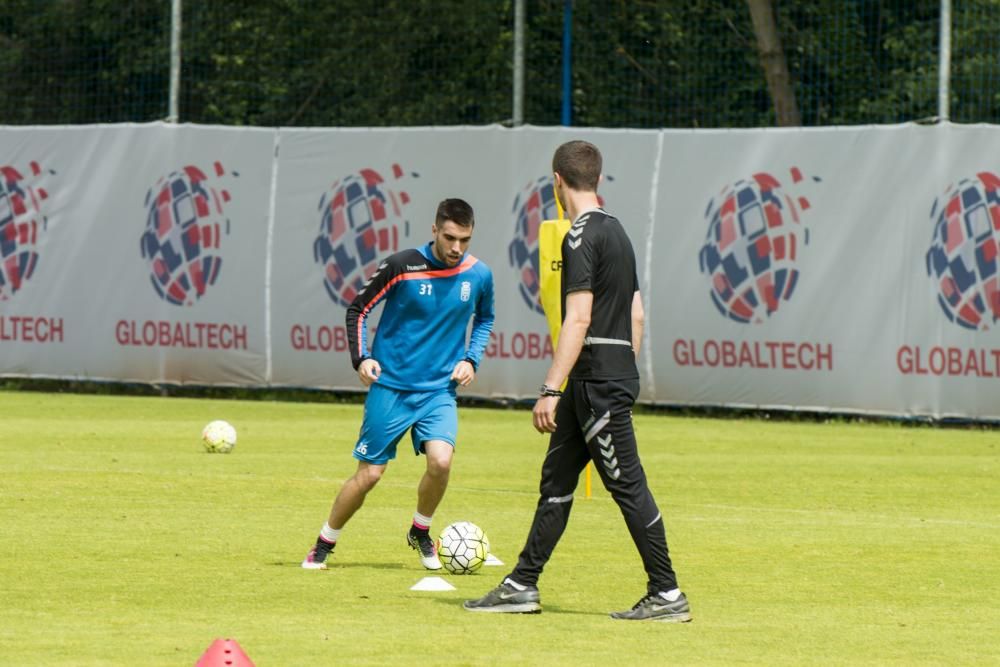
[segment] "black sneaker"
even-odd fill
[[[301,563],[301,567],[305,569],[323,570],[327,569],[326,560],[333,549],[336,543],[330,543],[320,538]]]
[[[417,532],[411,529],[407,534],[407,541],[410,547],[417,550],[420,556],[421,563],[427,570],[440,570],[442,565],[438,557],[436,548],[433,541],[430,537],[428,532]]]
[[[537,588],[529,587],[524,590],[518,590],[505,579],[501,584],[480,599],[466,601],[463,606],[466,610],[478,612],[523,613],[540,613],[541,609],[539,592]]]
[[[691,622],[690,606],[686,597],[682,592],[676,601],[670,601],[659,594],[648,594],[637,602],[630,610],[610,613],[610,616],[615,619],[632,620],[644,620],[666,622]]]

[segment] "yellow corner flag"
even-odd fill
[[[556,197],[559,219],[542,221],[539,230],[539,291],[541,304],[546,317],[554,350],[557,346],[562,323],[561,300],[561,278],[562,262],[561,247],[563,239],[571,225],[571,221],[563,217],[563,210]],[[588,462],[585,472],[585,497],[590,499],[592,480],[591,466]]]

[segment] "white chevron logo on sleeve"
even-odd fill
[[[570,249],[574,249],[578,248],[581,244],[582,243],[582,239],[577,239],[575,240],[571,240],[567,241],[567,243],[570,248]]]
[[[581,234],[582,234],[582,228],[571,228],[568,232],[568,233],[571,237],[576,238]]]

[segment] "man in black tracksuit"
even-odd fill
[[[539,501],[527,541],[514,570],[491,593],[463,605],[470,611],[532,613],[541,611],[537,580],[566,527],[579,475],[590,460],[621,510],[648,577],[647,592],[631,609],[610,614],[615,619],[683,622],[691,619],[688,601],[678,587],[668,550],[663,520],[650,491],[638,454],[630,412],[640,390],[636,360],[641,342],[644,317],[632,245],[620,222],[600,208],[597,192],[603,162],[597,147],[585,141],[571,141],[559,147],[552,158],[556,194],[573,222],[562,244],[561,300],[563,321],[557,348],[532,414],[536,430],[552,434],[542,470]],[[559,389],[568,378],[565,391]]]

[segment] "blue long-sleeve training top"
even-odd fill
[[[380,363],[382,371],[379,384],[400,390],[421,391],[448,388],[455,365],[466,358],[478,369],[494,323],[494,288],[492,271],[482,262],[467,252],[457,266],[449,268],[435,260],[429,243],[423,247],[395,253],[382,263],[347,309],[346,326],[353,367],[357,369],[362,360],[370,356]],[[372,349],[369,355],[367,317],[382,300],[385,305],[379,322]],[[473,322],[471,334],[466,338],[470,316]]]

